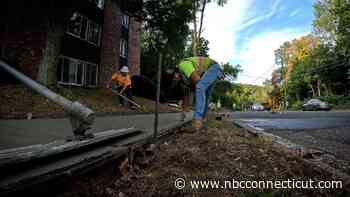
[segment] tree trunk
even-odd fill
[[[64,29],[63,25],[57,24],[52,24],[47,18],[46,25],[46,45],[42,52],[42,59],[39,68],[37,80],[41,83],[48,86],[49,85],[54,85],[57,81],[56,75],[59,58],[61,50],[61,45],[62,39],[64,35]]]
[[[193,14],[192,18],[193,16],[193,21],[194,29],[192,33],[192,50],[193,56],[197,56],[197,34],[198,36],[197,31],[197,11],[198,7],[197,0],[194,0],[193,2],[194,10]]]
[[[327,85],[323,83],[322,86],[324,88],[326,96],[329,96],[329,91],[327,86],[325,86]]]
[[[207,2],[207,0],[203,0],[203,3],[201,11],[200,23],[199,30],[197,36],[198,34],[197,39],[197,43],[201,37],[202,30],[203,24],[204,14]]]
[[[310,87],[312,91],[312,97],[315,97],[315,93],[316,95],[315,90],[312,85],[313,84],[309,84]]]
[[[193,32],[192,35],[192,52],[193,56],[197,56],[197,39],[195,34],[197,33]]]
[[[330,96],[334,95],[332,89],[331,83],[327,83],[326,85],[329,93],[329,97]]]
[[[317,96],[320,97],[321,95],[321,81],[319,80],[317,80]]]

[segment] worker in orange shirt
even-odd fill
[[[107,86],[108,89],[113,81],[114,83],[115,81],[116,87],[111,86],[113,87],[112,88],[117,90],[119,93],[120,94],[125,96],[132,101],[134,101],[132,97],[132,82],[129,73],[129,69],[127,66],[123,66],[120,70],[120,73],[117,73],[113,74],[113,75],[110,82]],[[124,100],[120,95],[119,97],[119,101],[122,106],[124,104]],[[129,101],[129,106],[131,109],[135,109],[135,107],[133,103]]]

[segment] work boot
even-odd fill
[[[203,124],[201,119],[193,119],[192,122],[191,126],[186,127],[184,130],[185,133],[195,133],[199,131],[203,128]]]
[[[203,123],[207,123],[208,121],[208,117],[207,116],[203,118]]]
[[[193,128],[197,131],[201,130],[203,127],[203,120],[201,119],[194,119],[193,122]]]

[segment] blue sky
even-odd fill
[[[204,20],[204,29],[203,36],[209,40],[209,55],[220,62],[229,62],[234,65],[241,64],[244,71],[238,77],[237,82],[261,85],[265,79],[270,78],[272,70],[277,67],[274,63],[274,50],[278,48],[284,42],[306,35],[312,31],[312,22],[314,18],[312,6],[315,0],[228,0],[228,3],[223,7],[219,7],[214,4],[210,4],[207,8]]]

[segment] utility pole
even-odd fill
[[[158,130],[159,114],[159,109],[160,91],[161,80],[162,66],[162,53],[159,54],[158,67],[157,84],[156,98],[155,111],[154,127],[154,131],[153,140],[155,140],[158,134]]]

